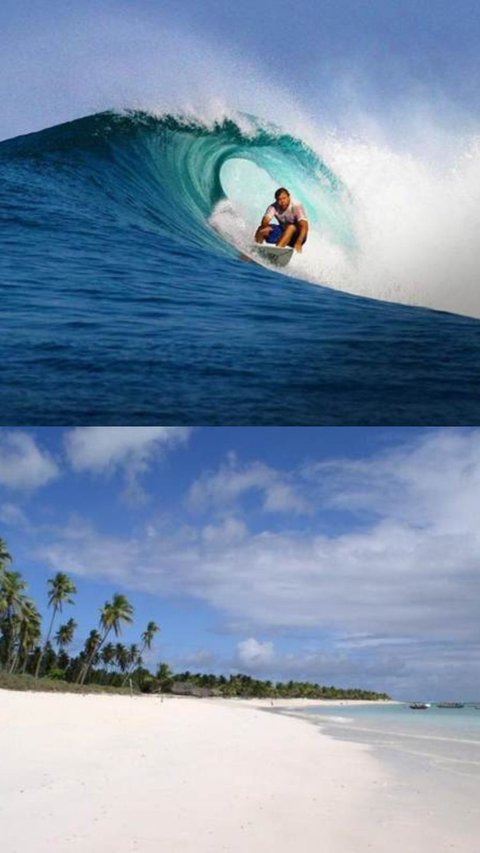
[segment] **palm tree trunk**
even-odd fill
[[[84,665],[83,672],[81,669],[81,675],[80,675],[78,683],[82,685],[84,684],[87,675],[92,663],[94,657],[96,653],[98,653],[100,649],[108,635],[109,630],[107,630],[97,647],[93,649],[93,650]]]
[[[8,627],[6,649],[5,668],[7,672],[10,672],[11,660],[13,653],[13,624],[12,615],[10,611],[7,616],[7,623]]]
[[[57,608],[54,607],[46,640],[41,653],[38,660],[34,675],[35,678],[38,678],[41,666],[45,653],[50,637],[53,626],[53,624],[55,617]]]
[[[122,687],[126,685],[127,681],[130,676],[132,671],[136,664],[133,662],[128,669],[123,680],[121,685]],[[144,652],[146,647],[146,644],[144,643],[141,650],[140,651],[137,658],[137,661],[142,658]]]
[[[18,661],[19,655],[19,648],[17,648],[14,655],[13,656],[12,662],[8,671],[11,675],[14,672]]]

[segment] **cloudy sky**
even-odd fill
[[[414,121],[430,111],[447,122],[479,115],[480,97],[478,88],[480,20],[477,0],[304,0],[298,13],[287,0],[262,5],[254,0],[135,0],[12,0],[3,0],[0,9],[2,48],[0,52],[0,139],[112,107],[120,108],[136,102],[152,108],[165,103],[166,92],[174,94],[169,107],[211,102],[257,111],[283,123],[290,99],[322,123],[331,118],[341,122],[349,112],[388,113],[394,128],[408,113]]]
[[[136,641],[150,618],[162,626],[151,661],[167,660],[173,668],[220,672],[241,671],[261,677],[299,679],[384,690],[399,698],[477,697],[480,676],[479,565],[480,429],[351,428],[88,428],[68,429],[0,429],[0,530],[40,609],[46,607],[46,579],[58,570],[73,574],[78,590],[76,606],[63,612],[79,622],[78,643],[97,624],[99,607],[116,591],[124,592],[135,606],[135,625],[122,635],[126,643]]]

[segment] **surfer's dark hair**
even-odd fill
[[[290,195],[289,191],[285,188],[283,187],[281,187],[277,189],[275,193],[275,199],[278,200],[279,195],[283,193],[286,193],[289,197]]]

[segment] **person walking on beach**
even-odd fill
[[[268,244],[274,244],[280,247],[290,246],[300,253],[307,238],[309,225],[303,206],[294,200],[286,188],[282,187],[275,191],[275,202],[268,207],[255,234],[255,243],[261,243],[265,240]],[[278,224],[271,224],[271,220],[276,217]]]

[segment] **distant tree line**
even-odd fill
[[[42,617],[34,602],[27,594],[27,585],[20,572],[11,570],[12,559],[5,541],[0,538],[0,673],[11,676],[20,675],[41,679],[79,685],[98,685],[114,688],[130,687],[141,692],[176,692],[176,685],[188,686],[216,695],[232,697],[387,699],[388,695],[357,689],[344,689],[305,682],[290,681],[286,683],[255,679],[247,675],[237,674],[228,676],[187,672],[174,673],[167,663],[161,662],[153,673],[143,665],[143,654],[151,648],[154,637],[161,630],[153,620],[148,623],[138,642],[126,646],[118,640],[122,627],[133,623],[133,607],[123,594],[117,593],[101,607],[97,626],[90,631],[80,652],[73,656],[67,651],[74,641],[77,624],[73,618],[58,624],[64,605],[73,605],[77,587],[63,571],[48,580],[48,606],[51,612],[46,633],[42,640]]]
[[[300,698],[323,699],[359,699],[368,700],[389,699],[387,694],[354,688],[345,689],[332,686],[324,686],[314,683],[302,681],[275,682],[270,680],[260,680],[244,674],[233,674],[228,677],[211,674],[191,673],[187,671],[173,675],[168,680],[168,689],[172,689],[176,683],[191,685],[195,687],[207,689],[219,695],[227,697],[262,698]]]

